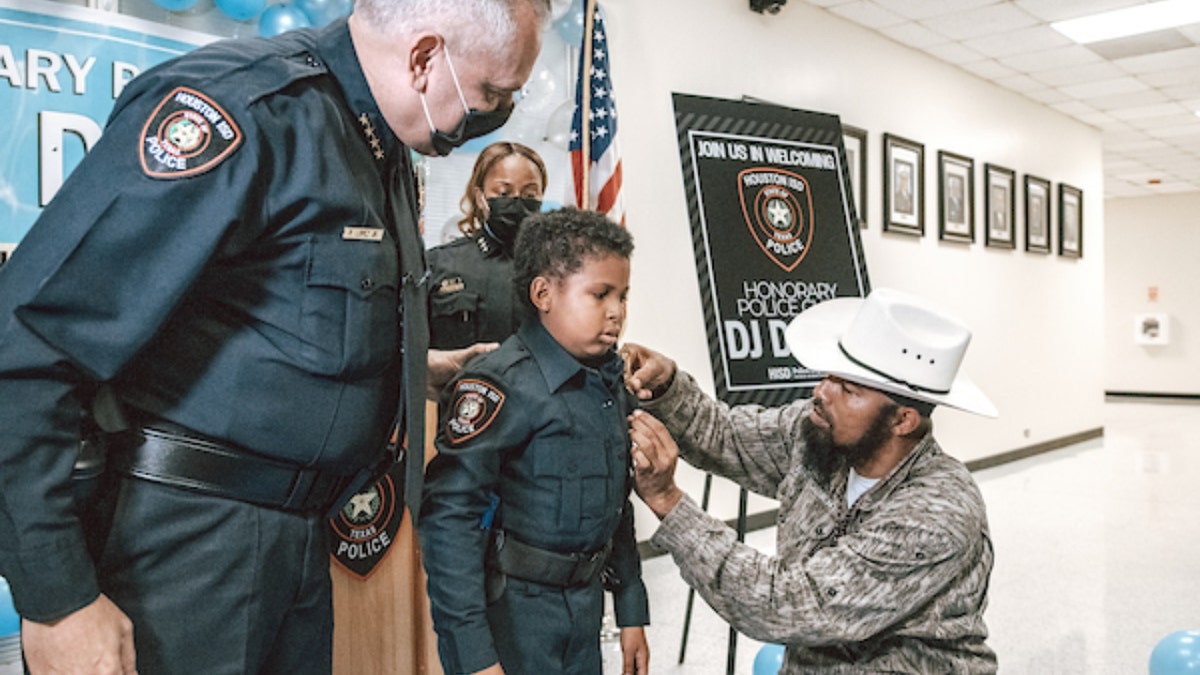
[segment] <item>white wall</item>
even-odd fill
[[[1002,415],[994,421],[944,409],[934,415],[937,436],[948,452],[964,460],[984,457],[1102,426],[1103,380],[1103,217],[1100,133],[1065,116],[801,2],[791,2],[776,16],[755,15],[744,0],[604,0],[624,162],[627,221],[636,241],[627,338],[668,353],[713,390],[670,97],[675,92],[736,99],[746,94],[798,108],[839,114],[844,122],[868,129],[868,229],[862,232],[872,286],[896,287],[931,298],[964,320],[976,333],[963,368],[991,395]],[[1018,185],[1026,172],[1082,188],[1084,196],[1084,256],[1076,260],[982,246],[982,172],[985,161],[1017,170]],[[887,131],[925,144],[926,236],[919,238],[880,232],[882,135]],[[976,163],[976,243],[967,247],[937,241],[936,154],[940,148],[972,157]],[[699,496],[700,475],[684,474],[685,488]],[[728,518],[732,492],[723,491],[719,513]],[[1023,224],[1023,205],[1018,197],[1018,223]],[[762,510],[763,502],[752,502],[750,511]]]
[[[1200,395],[1200,360],[1196,344],[1200,332],[1200,277],[1197,273],[1197,254],[1200,250],[1200,230],[1196,225],[1200,207],[1200,194],[1112,199],[1106,203],[1106,318],[1105,387],[1107,391],[1140,393]],[[1135,343],[1134,315],[1163,312],[1169,316],[1169,344],[1149,346]],[[1157,300],[1150,299],[1150,287],[1157,287]]]

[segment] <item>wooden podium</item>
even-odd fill
[[[415,533],[407,513],[386,556],[367,579],[360,579],[331,561],[334,607],[334,640],[333,675],[442,675],[426,592],[426,584]],[[433,456],[437,416],[436,403],[428,403],[426,413],[426,462]]]

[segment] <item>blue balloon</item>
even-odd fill
[[[761,647],[754,660],[753,667],[753,675],[777,675],[782,667],[784,659],[785,649],[782,645],[771,643],[766,643]]]
[[[170,11],[184,11],[190,9],[196,5],[199,0],[154,0],[155,4]]]
[[[259,17],[259,34],[264,37],[272,37],[287,31],[312,26],[305,14],[290,4],[283,3],[267,7]]]
[[[353,0],[294,0],[296,7],[305,14],[313,26],[320,27],[349,14],[353,5]]]
[[[1200,675],[1200,630],[1182,630],[1167,634],[1153,649],[1150,659],[1149,671],[1150,675]]]
[[[263,12],[267,4],[266,0],[215,0],[215,4],[219,10],[234,20],[245,21],[256,17]]]
[[[9,586],[6,580],[0,577],[0,637],[6,637],[20,633],[20,618],[14,607]]]
[[[552,25],[561,39],[569,46],[581,47],[585,24],[585,13],[583,0],[575,0],[564,15]]]

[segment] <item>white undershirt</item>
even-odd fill
[[[851,466],[849,472],[846,493],[847,507],[852,506],[858,498],[879,482],[880,478],[868,478],[860,476]]]

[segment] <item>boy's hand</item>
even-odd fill
[[[649,648],[644,629],[640,626],[620,628],[620,640],[623,658],[623,666],[622,675],[649,675]]]

